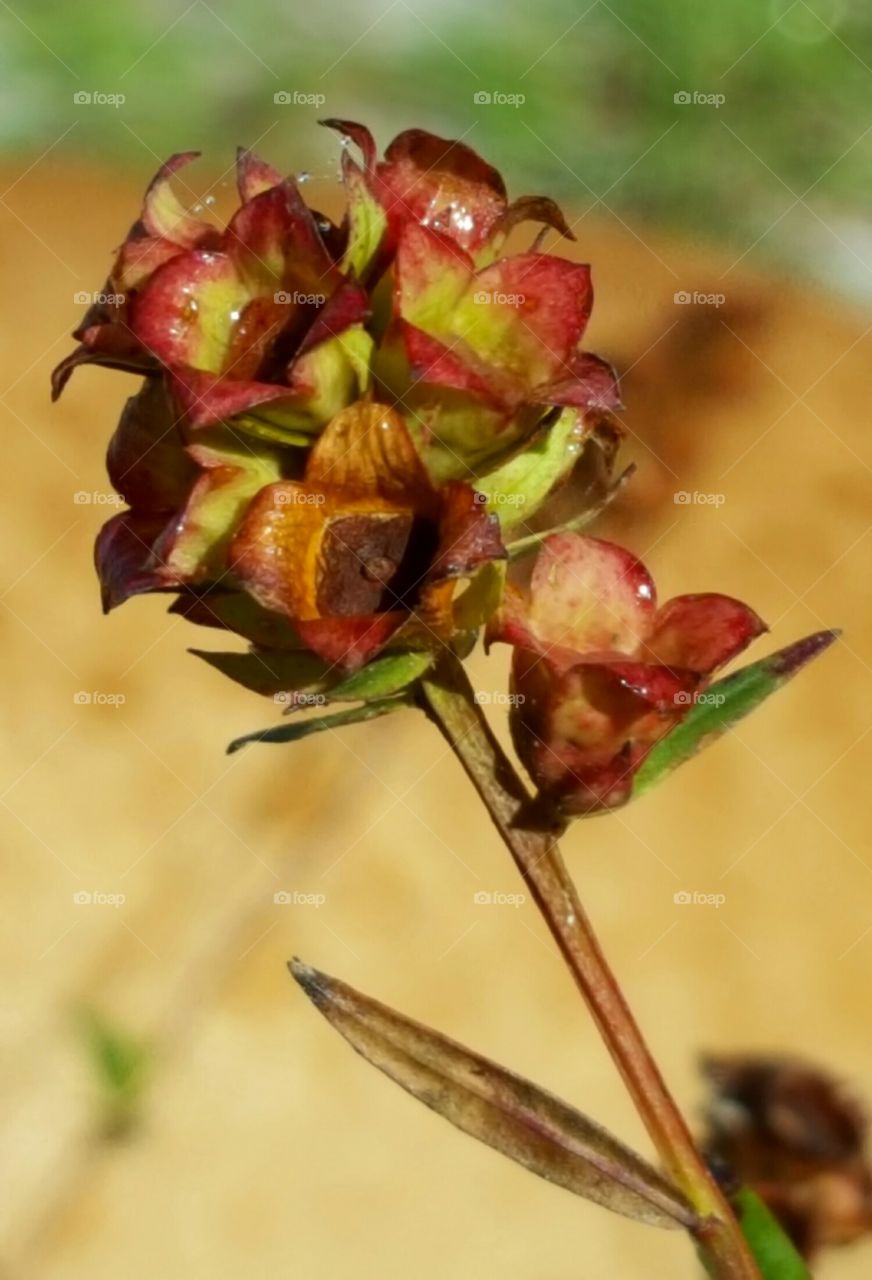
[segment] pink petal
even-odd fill
[[[656,605],[655,587],[644,566],[631,553],[615,544],[573,533],[549,536],[539,553],[531,580],[528,626],[541,643],[572,649],[581,655],[608,652],[634,654],[647,631]]]
[[[241,206],[232,219],[225,234],[224,248],[245,277],[263,287],[310,293],[329,291],[323,279],[330,271],[332,265],[312,214],[292,179],[285,179],[277,185],[260,193]]]
[[[707,675],[742,652],[752,640],[767,630],[766,625],[753,610],[738,600],[724,595],[709,593],[679,596],[667,602],[656,613],[649,633],[640,651],[645,660],[683,668]]]
[[[108,612],[134,595],[160,589],[163,585],[160,569],[153,554],[153,544],[166,526],[167,515],[158,516],[127,511],[114,516],[100,529],[95,546],[95,563],[100,584],[104,612]]]
[[[171,385],[180,410],[190,428],[201,429],[248,411],[258,405],[284,400],[292,403],[293,397],[291,389],[285,385],[234,379],[179,366],[171,372]]]
[[[142,223],[146,231],[153,237],[169,240],[182,249],[196,247],[203,237],[210,235],[213,231],[211,224],[188,212],[174,194],[170,180],[174,174],[201,154],[196,151],[173,154],[160,168],[147,189],[142,214]]]

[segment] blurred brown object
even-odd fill
[[[730,1174],[757,1191],[775,1213],[807,1259],[826,1246],[850,1244],[872,1230],[872,1175],[866,1153],[868,1122],[864,1111],[839,1082],[815,1065],[792,1057],[710,1056],[703,1059],[702,1070],[713,1091],[707,1110],[708,1130],[704,1142],[709,1158],[726,1164]]]

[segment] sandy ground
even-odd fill
[[[648,1151],[646,1141],[532,906],[475,905],[477,891],[518,892],[509,862],[436,733],[412,713],[293,746],[222,754],[229,738],[274,719],[272,705],[231,686],[184,651],[214,639],[167,615],[156,597],[102,619],[91,567],[91,541],[106,512],[102,452],[130,380],[86,368],[51,410],[46,381],[78,313],[73,294],[101,283],[109,249],[132,218],[139,192],[99,174],[28,172],[26,161],[8,170],[0,213],[4,292],[1,384],[9,484],[3,506],[4,824],[0,1105],[0,1259],[9,1280],[167,1280],[291,1276],[314,1280],[500,1275],[503,1280],[691,1276],[684,1240],[627,1223],[534,1179],[454,1131],[361,1063],[311,1009],[284,970],[293,952],[543,1082]],[[704,252],[589,219],[578,227],[580,254],[594,262],[600,301],[589,344],[621,364],[639,479],[634,498],[597,531],[615,531],[652,566],[663,594],[716,588],[748,599],[772,624],[772,648],[824,625],[843,624],[846,639],[754,719],[643,803],[573,830],[567,856],[626,990],[676,1091],[692,1112],[701,1100],[694,1059],[700,1048],[804,1050],[826,1060],[870,1102],[868,980],[872,948],[868,806],[870,673],[868,494],[870,319],[794,285],[756,278]],[[74,1017],[89,1005],[156,1043],[152,1085],[139,1131],[122,1144],[97,1139],[98,1091]],[[870,1275],[872,1245],[824,1258],[820,1280],[860,1280]],[[473,661],[481,689],[503,688],[504,655]],[[674,304],[676,290],[726,294],[724,307]],[[680,890],[725,894],[721,908],[675,905]],[[275,904],[281,889],[324,898],[319,906]],[[676,491],[723,495],[723,502],[674,503]],[[123,904],[75,903],[75,894],[124,895]],[[124,696],[123,705],[75,701],[80,692]]]

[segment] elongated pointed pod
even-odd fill
[[[583,1114],[527,1080],[295,959],[289,966],[291,973],[318,1009],[356,1051],[419,1100],[458,1127],[538,1175],[608,1209],[652,1226],[693,1229],[698,1221],[686,1198],[645,1160]]]

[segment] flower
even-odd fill
[[[200,624],[227,627],[272,650],[307,650],[343,670],[366,663],[386,645],[465,645],[500,603],[504,538],[529,519],[585,453],[594,460],[594,506],[607,499],[619,428],[608,408],[617,404],[614,376],[605,362],[577,350],[593,303],[588,268],[534,249],[503,257],[508,234],[526,219],[572,237],[558,206],[543,196],[509,202],[497,171],[464,145],[413,129],[397,135],[380,160],[364,126],[328,120],[360,148],[362,164],[344,147],[341,162],[348,207],[340,227],[307,206],[296,183],[244,148],[237,156],[239,205],[224,229],[187,207],[175,192],[196,152],[179,153],[164,163],[146,191],[141,212],[118,251],[106,285],[75,332],[79,345],[53,373],[56,397],[79,364],[96,363],[145,376],[141,388],[128,402],[109,449],[109,478],[129,505],[100,531],[95,552],[105,608],[152,590],[178,593],[174,609]]]
[[[498,618],[491,626],[491,638],[512,644],[512,733],[519,754],[538,787],[564,814],[584,814],[620,805],[630,797],[634,774],[654,744],[675,727],[703,694],[713,672],[736,655],[767,628],[751,608],[724,594],[679,595],[658,608],[653,580],[639,560],[614,543],[565,532],[548,537],[537,558],[528,593],[509,589]]]
[[[235,577],[263,607],[292,621],[304,644],[324,660],[353,668],[375,656],[393,635],[399,641],[428,646],[452,636],[454,579],[472,577],[485,563],[505,557],[497,520],[468,485],[456,481],[436,488],[430,480],[400,415],[383,405],[359,403],[336,416],[309,455],[303,480],[277,482],[263,488],[252,503],[230,546],[230,566]]]

